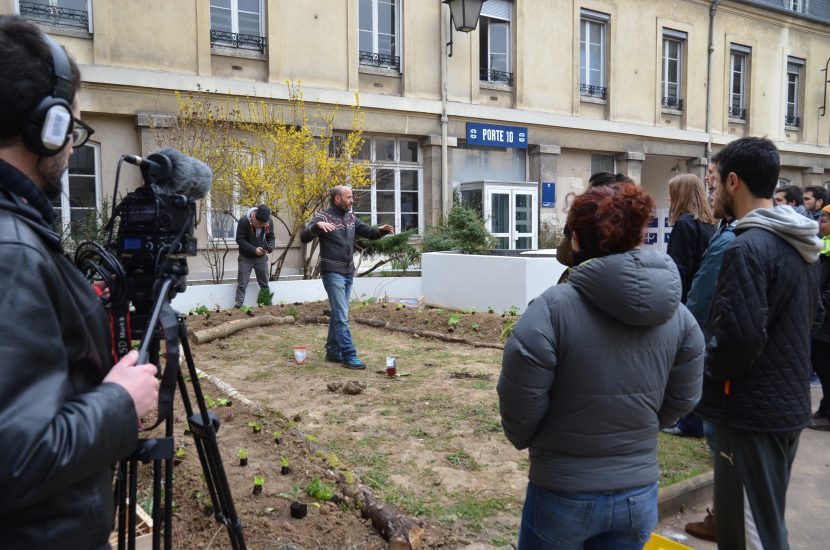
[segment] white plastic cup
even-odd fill
[[[297,365],[304,365],[306,361],[306,350],[304,346],[295,346],[293,349],[294,360]]]
[[[396,362],[397,356],[386,356],[386,373],[389,378],[395,378],[397,373],[396,372]]]

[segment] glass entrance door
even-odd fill
[[[537,232],[535,217],[537,194],[536,190],[520,189],[501,187],[485,186],[485,192],[484,217],[490,231],[498,240],[498,249],[535,249],[537,245]]]

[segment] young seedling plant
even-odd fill
[[[281,440],[281,431],[275,431],[272,433],[274,440],[274,441],[276,444],[280,444]]]
[[[179,447],[176,452],[174,456],[174,465],[176,465],[180,464],[184,461],[186,453],[184,447]]]
[[[231,405],[231,401],[228,398],[224,397],[220,397],[216,400],[219,407],[227,407]]]
[[[261,476],[254,476],[254,484],[252,494],[257,495],[261,494],[264,482],[264,478]]]
[[[281,469],[281,473],[282,475],[286,475],[290,473],[289,461],[287,457],[281,457],[280,460]]]
[[[260,433],[261,431],[261,425],[256,421],[249,421],[246,425],[252,428],[253,433]]]
[[[238,457],[240,466],[247,466],[248,462],[249,451],[248,450],[243,448],[238,451],[237,456]]]

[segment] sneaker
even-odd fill
[[[325,360],[326,362],[335,363],[342,363],[344,362],[342,357],[341,356],[332,354],[327,352],[325,356]]]
[[[366,366],[359,358],[355,357],[344,361],[342,364],[343,367],[352,370],[365,370]]]
[[[671,427],[663,429],[662,432],[668,434],[676,436],[683,437],[689,435],[676,425]]]
[[[808,427],[811,429],[819,431],[830,431],[830,419],[826,418],[819,418],[811,421],[810,425]]]
[[[713,542],[717,542],[715,525],[715,518],[709,509],[707,507],[707,516],[700,522],[692,522],[685,525],[685,531],[689,534],[697,538]]]

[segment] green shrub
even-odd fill
[[[258,306],[271,306],[274,294],[268,289],[262,288],[259,292],[257,298],[257,302]]]
[[[470,254],[485,253],[495,248],[499,242],[486,228],[484,222],[477,211],[456,201],[445,222],[426,232],[423,241],[423,252],[430,252],[456,250]]]

